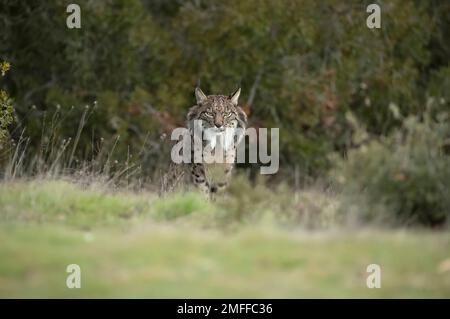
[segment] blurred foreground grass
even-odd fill
[[[277,224],[269,217],[225,228],[227,205],[207,202],[197,193],[177,193],[161,198],[151,193],[130,193],[105,191],[99,186],[82,186],[61,180],[0,183],[0,297],[151,297],[155,298],[172,297],[186,298],[219,297],[272,297],[276,298],[339,297],[450,297],[450,233],[444,232],[385,230],[352,230],[337,228],[313,231]],[[382,273],[382,289],[367,289],[366,284],[366,266],[372,263],[380,264]],[[67,289],[66,284],[66,266],[74,263],[81,266],[81,289]],[[230,202],[229,206],[238,205],[251,209],[250,203]],[[273,210],[272,215],[283,214]]]

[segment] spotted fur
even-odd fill
[[[187,125],[190,130],[193,144],[194,120],[201,120],[203,129],[213,128],[213,130],[219,134],[226,129],[237,129],[235,128],[245,129],[247,124],[247,118],[245,113],[238,105],[238,101],[240,89],[229,96],[219,95],[211,95],[207,96],[202,92],[200,88],[196,88],[195,93],[197,104],[190,108],[187,115]],[[206,193],[211,194],[216,192],[226,187],[230,179],[234,165],[236,154],[235,144],[232,149],[225,150],[228,157],[227,163],[220,163],[208,164],[203,161],[200,163],[191,163],[191,180],[196,186]],[[212,141],[201,141],[204,148]],[[191,159],[195,158],[193,153]],[[191,151],[194,152],[193,146]]]

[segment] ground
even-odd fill
[[[443,231],[335,228],[311,231],[294,227],[281,227],[270,222],[250,223],[231,228],[219,226],[214,221],[218,209],[215,203],[207,203],[199,194],[191,193],[168,195],[163,199],[151,193],[112,192],[62,181],[41,181],[6,182],[0,185],[0,297],[107,297],[182,298],[241,297],[246,298],[369,297],[450,297],[450,233]],[[369,289],[366,285],[366,266],[373,263],[381,265],[381,289]],[[81,289],[68,289],[66,285],[68,264],[78,264],[81,268]]]

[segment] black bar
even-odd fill
[[[184,318],[188,317],[205,318],[277,318],[281,316],[285,318],[308,318],[312,315],[330,315],[334,317],[338,314],[348,316],[353,315],[359,318],[365,318],[369,316],[376,316],[380,318],[387,318],[396,311],[403,315],[409,314],[429,316],[439,313],[444,313],[449,309],[450,299],[427,299],[423,300],[413,299],[265,299],[59,299],[55,300],[49,299],[2,299],[0,303],[2,311],[11,310],[15,317],[25,311],[30,311],[35,315],[40,314],[45,315],[56,314],[58,318],[74,317],[83,318],[95,312],[103,315],[110,314],[130,318],[130,314],[139,313],[142,318]]]

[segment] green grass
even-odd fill
[[[261,218],[261,222],[242,223],[232,228],[224,227],[222,218],[228,208],[224,204],[205,202],[201,195],[194,193],[167,194],[163,199],[148,193],[136,194],[104,191],[99,187],[85,187],[61,181],[32,181],[0,184],[0,297],[177,297],[181,298],[224,297],[273,297],[277,298],[340,297],[450,297],[450,267],[441,267],[450,261],[450,234],[446,232],[375,230],[353,231],[343,230],[307,231],[294,227],[286,227]],[[380,264],[382,272],[382,288],[369,290],[366,285],[366,266],[372,263]],[[81,267],[81,289],[67,289],[66,284],[66,266],[74,263]]]

